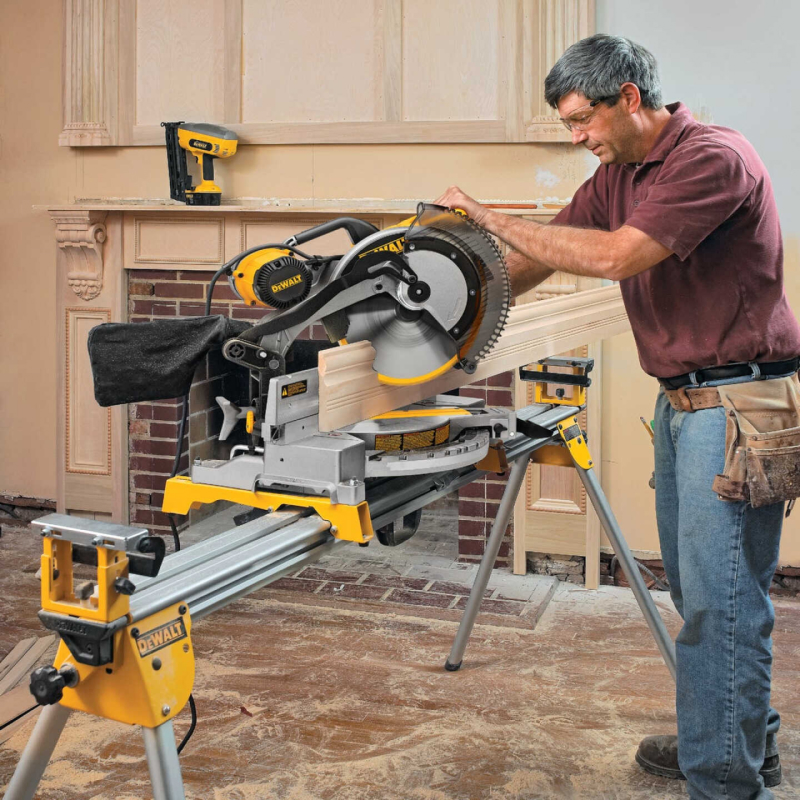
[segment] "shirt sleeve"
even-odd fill
[[[728,146],[717,142],[701,141],[688,143],[675,149],[667,158],[655,182],[624,224],[638,229],[668,248],[682,261],[710,234],[727,220],[746,200],[755,186],[755,179],[747,169],[740,155]]]
[[[608,191],[607,168],[601,165],[590,178],[581,185],[575,193],[570,203],[556,215],[550,224],[577,227],[610,230],[608,206]]]

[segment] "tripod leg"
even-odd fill
[[[676,664],[675,647],[637,566],[606,497],[598,480],[592,469],[584,469],[576,463],[575,467],[605,531],[611,543],[641,610],[655,639],[656,643],[673,678],[676,678]]]
[[[506,530],[513,511],[514,505],[524,478],[528,463],[528,457],[520,457],[514,463],[511,469],[508,482],[499,506],[477,575],[473,584],[462,619],[445,666],[448,671],[456,671],[460,668],[465,650],[470,636]]]
[[[39,717],[29,740],[21,756],[16,769],[6,791],[5,800],[32,800],[39,783],[72,710],[59,704],[45,706]]]
[[[179,761],[172,723],[170,720],[155,728],[142,728],[148,765],[150,774],[154,800],[184,800],[185,796]]]

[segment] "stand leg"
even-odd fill
[[[640,573],[600,484],[592,469],[585,470],[576,463],[575,467],[617,556],[635,597],[653,635],[664,660],[673,678],[676,679],[676,659],[674,645],[670,636]]]
[[[39,783],[71,712],[69,708],[56,704],[47,706],[42,710],[29,740],[21,756],[16,769],[6,791],[5,800],[32,800]]]
[[[517,497],[525,475],[529,458],[520,456],[513,464],[505,490],[498,509],[479,569],[472,587],[462,619],[445,666],[448,671],[456,671],[460,668],[465,650],[470,636],[506,530],[512,514]]]
[[[153,792],[154,800],[184,800],[185,796],[179,761],[172,723],[170,720],[155,728],[142,728],[143,736]]]

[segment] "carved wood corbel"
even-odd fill
[[[99,295],[103,286],[103,244],[106,238],[106,229],[105,224],[106,212],[93,211],[55,212],[50,214],[56,225],[56,238],[58,247],[60,266],[66,270],[67,283],[75,294],[86,302],[91,301]]]

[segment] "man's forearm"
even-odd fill
[[[489,212],[481,222],[484,227],[534,264],[538,272],[543,274],[542,280],[548,275],[543,272],[563,271],[571,274],[614,279],[613,261],[610,257],[608,240],[603,238],[610,236],[609,232],[541,224],[498,212]],[[516,295],[517,289],[512,275],[512,283]],[[529,288],[541,280],[536,280]]]
[[[511,283],[512,296],[516,297],[530,290],[552,275],[554,271],[516,251],[510,251],[505,258]]]

